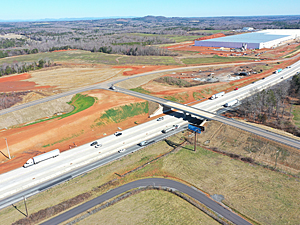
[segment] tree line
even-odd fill
[[[293,104],[299,104],[300,100],[300,74],[296,74],[291,81],[284,81],[270,88],[258,92],[243,100],[241,105],[237,109],[238,116],[254,122],[262,123],[273,127],[282,129],[299,136],[300,134],[300,129],[295,126],[291,121],[292,116]],[[257,92],[254,89],[253,92]]]
[[[48,59],[40,59],[39,61],[33,62],[27,62],[25,63],[19,62],[11,64],[2,64],[0,67],[0,77],[4,75],[8,75],[18,73],[23,73],[38,69],[39,69],[52,66],[54,64]]]

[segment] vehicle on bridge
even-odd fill
[[[23,166],[25,168],[38,163],[45,160],[56,157],[60,155],[60,151],[59,149],[55,149],[55,150],[45,153],[41,155],[39,155],[29,159]]]
[[[181,126],[179,125],[173,125],[172,127],[162,130],[162,133],[167,133],[174,130],[179,128]]]
[[[229,102],[224,105],[225,107],[229,107],[234,105],[238,103],[239,102],[236,98],[235,100],[233,100]]]
[[[220,97],[224,96],[225,92],[222,92],[215,94],[211,96],[211,98],[212,100]]]

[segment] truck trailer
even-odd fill
[[[225,93],[226,92],[222,92],[215,94],[211,96],[211,98],[212,100],[223,96]]]
[[[31,166],[40,162],[48,159],[53,158],[60,155],[60,150],[58,149],[54,149],[56,150],[53,150],[49,152],[45,153],[41,155],[39,155],[29,159],[23,166],[25,168]]]
[[[162,133],[167,133],[171,131],[179,128],[181,126],[179,125],[173,125],[172,127],[162,130]]]
[[[236,99],[234,100],[233,100],[229,102],[224,105],[225,107],[229,107],[234,105],[238,103],[238,100]]]
[[[283,69],[278,69],[273,73],[277,74],[281,72],[282,70]]]

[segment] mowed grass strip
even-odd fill
[[[185,58],[181,60],[184,64],[188,65],[193,64],[202,64],[219,63],[233,62],[238,61],[246,61],[253,60],[252,58],[246,57],[225,57],[213,56],[215,57],[201,58]]]
[[[138,194],[132,196],[94,214],[79,222],[78,224],[81,225],[98,224],[100,220],[102,224],[173,224],[201,224],[210,225],[219,224],[219,223],[189,203],[173,194],[165,191],[149,190],[151,191],[144,191]]]
[[[94,104],[95,100],[95,98],[87,95],[76,94],[68,104],[72,105],[74,108],[71,112],[61,115],[57,115],[47,119],[44,119],[38,120],[34,122],[26,124],[25,126],[27,126],[42,122],[57,118],[62,119],[82,111],[90,107]]]
[[[141,93],[146,94],[150,94],[151,92],[147,90],[145,90],[145,89],[141,87],[137,87],[137,88],[130,89],[130,90]]]
[[[149,109],[148,106],[148,102],[142,102],[140,103],[133,103],[115,108],[110,109],[105,111],[99,118],[95,120],[97,126],[99,126],[106,123],[112,123],[110,122],[117,123],[122,122],[128,118],[136,116],[142,114],[148,113]]]

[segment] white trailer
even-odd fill
[[[45,153],[41,155],[39,155],[29,159],[23,166],[25,168],[32,165],[36,164],[40,162],[48,159],[53,158],[60,155],[60,150],[58,149],[54,149],[56,150],[53,150],[49,152]]]
[[[173,125],[172,127],[162,130],[162,133],[167,133],[171,131],[179,128],[181,126],[179,125]]]
[[[211,96],[211,98],[212,100],[220,97],[224,96],[225,92],[222,92],[215,94]]]
[[[233,100],[229,102],[224,105],[225,107],[229,107],[234,105],[238,103],[238,100],[236,99],[234,100]]]

